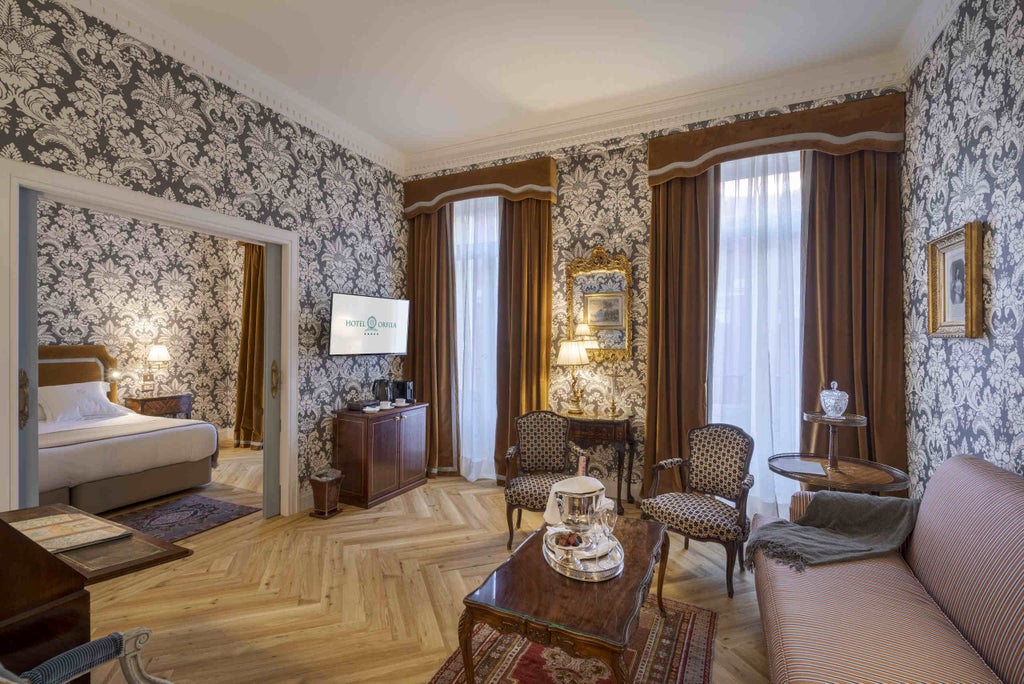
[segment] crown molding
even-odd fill
[[[963,0],[922,0],[899,43],[899,49],[904,58],[903,69],[908,81],[913,72],[927,54],[936,40],[955,15]]]
[[[886,87],[903,87],[906,80],[902,65],[902,55],[895,53],[838,63],[732,86],[708,90],[561,122],[407,154],[406,171],[408,175],[426,174],[513,157],[547,152],[571,146],[598,142],[626,136],[674,129],[690,124],[755,111]]]
[[[168,15],[142,3],[134,3],[130,0],[68,0],[69,4],[129,35],[278,112],[303,126],[328,138],[353,152],[398,174],[404,173],[404,157],[401,152],[364,131],[242,59],[203,37]]]

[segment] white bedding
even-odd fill
[[[57,435],[49,439],[61,445],[39,449],[39,485],[42,492],[112,477],[136,473],[158,467],[204,459],[216,453],[218,438],[216,427],[201,421],[152,417],[132,414],[111,418],[39,423],[39,435]],[[108,432],[133,433],[95,440],[95,434]],[[82,439],[77,439],[73,431],[78,431]]]

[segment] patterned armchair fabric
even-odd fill
[[[726,498],[735,501],[740,497],[744,481],[748,474],[749,464],[753,446],[753,439],[738,427],[724,424],[711,424],[691,431],[689,438],[690,454],[688,473],[689,489]]]
[[[753,439],[738,427],[724,424],[713,424],[691,430],[689,434],[690,459],[668,458],[656,463],[649,497],[640,502],[642,518],[655,520],[684,535],[686,549],[691,538],[702,541],[715,541],[725,546],[727,556],[726,575],[728,596],[733,597],[732,573],[738,555],[741,573],[744,569],[743,546],[749,534],[749,521],[746,515],[746,498],[755,478],[748,472],[753,449]],[[672,468],[687,468],[686,491],[657,494],[660,472]],[[735,502],[730,505],[716,496]]]
[[[522,472],[568,472],[574,470],[574,464],[569,464],[568,433],[569,420],[555,413],[544,411],[536,411],[524,415],[516,419],[519,454],[519,467]]]

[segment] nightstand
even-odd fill
[[[192,405],[192,397],[190,393],[183,394],[156,396],[126,397],[124,401],[126,407],[140,414],[150,416],[178,417],[182,416],[187,419],[191,419]]]

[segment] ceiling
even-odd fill
[[[714,0],[519,0],[512,2],[481,0],[131,0],[132,10],[143,15],[154,31],[176,31],[179,44],[188,37],[210,55],[209,63],[228,64],[232,71],[270,86],[284,99],[295,94],[322,118],[330,118],[402,160],[473,151],[475,146],[509,147],[528,139],[550,138],[627,119],[669,113],[673,107],[734,90],[739,92],[802,79],[813,93],[817,80],[868,81],[897,73],[907,59],[904,43],[923,6],[949,5],[951,0]],[[88,5],[123,5],[126,0],[91,0]]]

